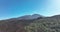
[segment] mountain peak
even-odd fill
[[[31,15],[26,15],[18,18],[20,19],[18,20],[22,19],[27,20],[36,19],[40,17],[41,17],[43,16],[38,14],[35,14]]]

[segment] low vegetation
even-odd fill
[[[60,16],[58,14],[57,16],[47,17],[43,18],[39,18],[32,20],[11,20],[13,21],[8,20],[0,21],[0,32],[60,32]]]

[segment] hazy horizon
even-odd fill
[[[60,13],[60,0],[0,0],[0,19],[7,19],[11,18],[18,17],[26,15],[39,14],[44,16],[48,16],[59,15]]]

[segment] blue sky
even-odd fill
[[[40,14],[46,16],[50,16],[60,14],[60,0],[0,0],[0,19],[5,19],[17,17],[25,15],[34,14]]]

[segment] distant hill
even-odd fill
[[[0,20],[0,32],[60,32],[60,15],[58,15],[50,17],[45,17],[41,15],[37,14],[33,14],[35,15],[26,15],[21,17],[13,18],[5,20]]]
[[[20,20],[21,19],[22,21],[22,19],[26,20],[30,20],[40,18],[38,17],[43,17],[43,16],[38,14],[35,14],[31,15],[27,15],[17,18]]]

